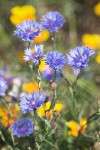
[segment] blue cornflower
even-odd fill
[[[33,111],[41,106],[44,102],[46,98],[46,97],[45,93],[42,93],[35,91],[34,90],[33,94],[26,94],[25,92],[24,96],[22,96],[20,104],[21,109],[23,113],[26,113],[30,111]]]
[[[93,50],[86,46],[79,46],[75,48],[70,50],[69,54],[67,54],[67,62],[72,68],[80,70],[80,69],[84,68],[88,65],[89,57],[93,55],[95,52]]]
[[[64,66],[66,62],[66,60],[65,56],[61,53],[57,51],[52,51],[48,53],[46,57],[46,62],[52,69],[61,70]]]
[[[19,137],[23,137],[28,136],[34,132],[33,126],[34,124],[32,120],[27,118],[21,118],[20,120],[16,120],[15,122],[11,124],[12,130],[12,135],[15,135]]]
[[[42,15],[41,22],[42,27],[47,29],[51,32],[58,32],[58,29],[62,27],[65,21],[64,21],[63,17],[59,12],[55,11],[49,11],[51,12],[47,12],[47,14],[43,16]]]
[[[36,65],[39,64],[40,59],[44,57],[44,54],[43,45],[35,45],[33,49],[28,48],[25,50],[25,54],[24,59],[26,61],[30,61],[30,59],[33,63],[34,64]]]
[[[6,79],[4,77],[0,75],[0,96],[3,97],[5,96],[5,93],[8,87]]]
[[[31,42],[34,38],[40,34],[41,30],[40,31],[41,25],[35,21],[27,20],[25,21],[24,21],[18,25],[16,26],[16,30],[14,32],[15,36],[16,35],[21,39],[25,41]]]

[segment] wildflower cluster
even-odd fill
[[[41,18],[41,23],[36,22],[36,21],[29,20],[25,20],[18,25],[17,24],[16,29],[14,33],[16,35],[21,39],[25,41],[29,42],[29,46],[25,49],[24,54],[24,61],[29,62],[31,61],[32,65],[37,67],[38,68],[38,72],[37,76],[38,82],[37,90],[36,91],[33,87],[29,90],[27,90],[28,89],[28,85],[26,85],[26,90],[23,90],[27,92],[25,93],[24,93],[20,100],[20,104],[21,110],[24,113],[33,112],[37,111],[38,115],[42,117],[46,117],[51,118],[51,116],[53,116],[55,111],[59,113],[63,106],[59,102],[57,105],[54,99],[56,99],[56,86],[58,74],[61,76],[61,73],[66,64],[67,65],[68,65],[72,67],[72,68],[80,71],[88,65],[89,57],[93,55],[94,51],[88,47],[86,46],[79,46],[69,51],[69,54],[64,55],[64,54],[54,49],[46,54],[42,44],[40,45],[35,45],[31,48],[30,45],[41,32],[41,27],[45,29],[47,29],[51,32],[58,32],[58,30],[62,27],[65,22],[62,15],[58,12],[55,11],[49,12]],[[23,118],[18,121],[12,124],[12,131],[13,135],[17,135],[18,137],[25,136],[29,135],[29,134],[33,133],[33,122],[26,118]],[[50,85],[54,92],[54,96],[50,103],[49,99],[50,99],[45,92],[40,92],[41,86],[41,81],[40,72],[43,72],[45,67],[48,67],[49,71],[51,69],[50,73],[54,74],[50,77],[50,84]],[[78,129],[77,133],[76,137],[78,134],[79,129]],[[30,84],[34,85],[33,83]],[[73,131],[72,134],[73,136]]]
[[[11,97],[19,100],[20,111],[21,115],[20,116],[21,118],[17,118],[18,111],[11,117],[7,110],[7,119],[13,119],[7,122],[5,126],[3,120],[4,110],[0,109],[1,112],[3,112],[0,116],[2,117],[1,121],[4,126],[8,127],[9,126],[11,127],[12,135],[19,137],[24,137],[28,136],[36,131],[36,130],[41,128],[36,118],[40,118],[45,125],[42,132],[46,132],[43,137],[43,140],[56,132],[59,126],[57,126],[57,120],[59,120],[61,114],[60,114],[64,106],[59,100],[59,95],[56,90],[60,83],[63,78],[66,82],[68,86],[68,90],[69,90],[73,100],[75,99],[75,86],[79,77],[80,73],[88,66],[89,58],[96,52],[87,46],[83,45],[82,46],[78,46],[70,50],[69,49],[69,53],[64,54],[56,49],[56,43],[52,48],[48,53],[47,50],[43,44],[35,44],[35,41],[42,41],[41,39],[43,30],[48,31],[53,35],[53,39],[52,42],[55,42],[55,38],[54,34],[59,31],[60,28],[64,26],[65,21],[63,16],[59,12],[55,11],[49,11],[46,15],[42,16],[39,23],[32,18],[24,18],[20,23],[16,23],[16,29],[14,33],[18,38],[26,42],[28,46],[24,49],[23,59],[26,65],[28,65],[31,73],[32,73],[32,78],[28,79],[31,81],[26,80],[24,84],[24,78],[19,80],[23,80],[23,82],[16,80],[13,85],[11,91],[7,94]],[[79,123],[73,120],[77,120],[78,115],[77,106],[74,100],[74,108],[75,112],[74,117],[72,121],[66,122],[62,121],[64,124],[68,131],[65,135],[76,137],[80,134],[84,134],[88,126],[88,118],[81,118]],[[67,79],[64,75],[63,71],[66,66],[71,67],[71,69],[75,71],[79,71],[77,76],[74,82]],[[0,98],[6,96],[6,92],[8,87],[6,79],[0,75]],[[44,82],[43,84],[42,80],[43,78],[47,80],[47,85],[48,83],[49,90],[43,90],[47,88],[43,86]],[[16,10],[23,9],[19,7],[12,11],[13,15]],[[35,14],[35,9],[31,9],[32,13]],[[21,89],[20,95],[18,89]],[[39,144],[41,145],[42,139]],[[12,16],[11,19],[12,20],[14,16]],[[37,79],[34,82],[33,79]],[[41,138],[40,134],[38,138]],[[77,115],[76,113],[77,110]],[[21,116],[26,116],[22,117]]]

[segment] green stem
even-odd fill
[[[68,86],[72,87],[72,85],[64,75],[61,71],[60,73],[61,77],[65,80]]]
[[[43,140],[48,143],[50,145],[56,148],[57,147],[45,139]]]
[[[80,76],[80,73],[79,73],[76,78],[76,79],[73,84],[72,87],[74,90],[74,86],[75,87]]]
[[[80,73],[79,73],[76,78],[72,86],[73,96],[74,100],[75,110],[77,113],[77,102],[75,96],[76,98],[76,94],[75,87],[80,76]]]
[[[98,114],[100,113],[98,112],[96,112],[90,116],[87,121],[87,123],[90,123],[91,122],[91,118],[92,119]]]
[[[37,77],[38,81],[39,93],[41,89],[41,77],[40,72],[38,67],[38,76]]]

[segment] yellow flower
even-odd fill
[[[63,105],[61,103],[56,103],[55,106],[53,109],[49,110],[51,105],[51,102],[50,101],[45,103],[45,104],[39,107],[39,108],[37,109],[38,114],[43,117],[47,117],[50,118],[53,112],[57,111],[59,113],[62,109],[63,108]],[[49,110],[49,111],[48,110]]]
[[[60,112],[62,110],[63,106],[61,103],[56,103],[54,109],[54,111],[56,111]]]
[[[82,36],[82,40],[83,44],[89,46],[91,48],[95,49],[99,49],[100,47],[100,35],[98,34],[85,34]]]
[[[18,105],[12,105],[11,107],[10,105],[10,110],[4,107],[0,108],[0,117],[1,119],[0,118],[1,124],[5,127],[7,127],[17,119],[18,111],[19,113],[20,109]]]
[[[29,93],[33,93],[35,91],[39,91],[39,88],[37,83],[35,82],[31,82],[23,84],[22,89],[23,91]]]
[[[43,59],[41,59],[40,62],[39,69],[41,73],[44,69],[46,64],[46,61]]]
[[[41,43],[48,40],[50,36],[50,34],[48,30],[42,30],[39,36],[38,36],[31,42],[36,43]]]
[[[84,134],[87,128],[87,119],[86,118],[82,118],[80,121],[80,123],[78,123],[72,120],[66,123],[66,124],[70,129],[67,134],[69,135],[67,136],[71,136],[78,137],[79,133],[80,133]]]
[[[80,129],[80,127],[78,123],[72,120],[68,122],[67,125],[67,126],[72,130],[68,131],[68,135],[75,136],[73,137],[78,137],[78,133]]]
[[[29,5],[25,5],[23,6],[16,6],[11,9],[12,16],[11,14],[10,18],[10,22],[11,20],[12,24],[17,25],[21,23],[23,21],[28,19],[33,20],[37,19],[36,18],[35,14],[36,12],[36,10],[33,6]]]
[[[87,128],[87,119],[86,118],[82,118],[80,121],[81,131],[80,131],[82,134],[85,133],[85,132]]]
[[[100,54],[96,56],[96,62],[100,64]]]
[[[94,13],[98,16],[100,16],[100,2],[98,2],[94,7]]]

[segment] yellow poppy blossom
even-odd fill
[[[79,133],[85,134],[84,133],[86,132],[87,126],[87,119],[86,118],[82,118],[80,121],[80,123],[78,123],[72,120],[66,123],[66,124],[70,129],[67,134],[69,135],[67,136],[71,136],[78,137]]]
[[[36,13],[36,9],[31,5],[24,5],[22,6],[16,6],[11,9],[12,16],[11,14],[10,19],[10,20],[12,24],[17,25],[21,23],[23,21],[28,19],[33,20],[37,19],[36,18],[35,13]]]
[[[50,101],[45,103],[44,105],[41,106],[37,109],[38,114],[42,117],[47,117],[50,118],[53,112],[57,111],[59,113],[62,109],[63,108],[63,105],[61,103],[56,103],[55,106],[53,109],[49,110],[50,109],[51,103]],[[48,110],[49,110],[49,111]]]
[[[27,82],[29,83],[24,83],[22,87],[22,90],[25,92],[29,93],[33,93],[35,91],[39,91],[39,88],[37,83],[35,82]]]
[[[19,113],[20,109],[18,105],[12,105],[11,107],[10,105],[10,110],[4,107],[0,108],[0,118],[1,124],[5,127],[7,127],[17,119],[18,111]]]
[[[72,120],[68,122],[67,125],[67,126],[72,130],[68,131],[68,135],[73,135],[71,136],[77,137],[78,135],[78,133],[80,129],[80,127],[78,123]]]
[[[98,2],[94,7],[94,13],[98,16],[100,16],[100,2]]]
[[[82,37],[82,41],[84,45],[88,46],[93,49],[99,49],[100,47],[100,35],[98,34],[84,34]]]
[[[41,43],[48,40],[50,36],[50,35],[49,31],[44,29],[45,30],[42,29],[40,34],[38,35],[40,36],[36,36],[36,38],[31,42],[36,43]]]

